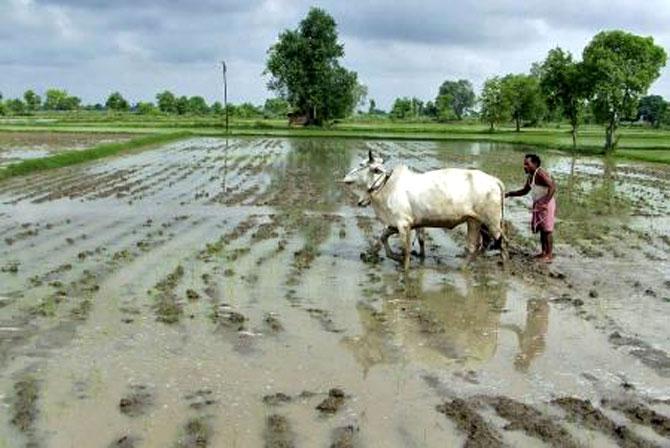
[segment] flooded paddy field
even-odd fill
[[[60,152],[85,149],[99,144],[126,141],[132,137],[127,134],[111,133],[95,134],[64,132],[0,132],[0,167],[25,160],[43,157]]]
[[[559,182],[556,262],[537,266],[530,258],[538,243],[529,230],[528,198],[511,199],[506,210],[513,255],[505,270],[494,253],[464,264],[464,230],[428,230],[427,259],[413,258],[409,274],[370,248],[382,229],[369,208],[357,208],[353,196],[336,182],[371,148],[393,163],[405,163],[420,171],[443,166],[480,168],[501,178],[509,189],[521,187],[523,148],[497,144],[295,139],[198,139],[182,141],[144,152],[4,181],[0,190],[0,446],[73,447],[254,447],[610,446],[670,446],[670,335],[667,322],[670,305],[670,171],[669,167],[572,158],[561,153],[543,153],[544,164]]]

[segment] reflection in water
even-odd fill
[[[376,364],[397,362],[400,358],[434,364],[457,362],[463,364],[476,364],[485,362],[492,358],[496,351],[500,314],[505,306],[507,285],[499,279],[483,275],[469,274],[455,280],[465,282],[461,288],[449,283],[430,286],[424,274],[428,271],[419,270],[414,277],[407,277],[403,288],[383,297],[382,309],[378,311],[368,305],[360,304],[357,308],[363,331],[361,335],[343,340],[365,372]],[[386,281],[393,281],[389,276]]]
[[[543,353],[545,349],[545,339],[548,329],[549,303],[545,300],[528,300],[527,305],[526,323],[523,331],[518,325],[505,325],[504,327],[515,332],[518,338],[519,352],[516,357],[514,363],[515,369],[526,372],[533,360]]]

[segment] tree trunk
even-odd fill
[[[516,132],[520,132],[520,118],[518,117],[515,118],[516,126]]]
[[[574,123],[572,123],[572,129],[571,133],[572,135],[573,149],[573,153],[575,153],[577,148],[576,142],[577,136],[577,125]]]
[[[494,132],[494,123],[492,120],[490,123],[490,132]]]

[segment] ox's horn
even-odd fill
[[[374,160],[373,156],[372,151],[373,150],[369,149],[368,154],[369,158],[369,162],[373,162]]]

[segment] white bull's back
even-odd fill
[[[469,218],[479,218],[483,214],[494,214],[500,217],[501,193],[501,184],[498,179],[478,170],[450,168],[430,171],[425,173],[414,173],[404,166],[395,168],[393,177],[398,176],[392,184],[386,202],[382,208],[387,220],[399,219],[402,214],[402,220],[409,220],[412,226],[443,227],[454,227]]]

